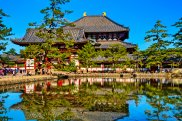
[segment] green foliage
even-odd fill
[[[126,48],[124,46],[117,44],[112,44],[108,49],[104,50],[102,50],[98,51],[98,55],[100,55],[100,56],[105,58],[105,62],[106,60],[113,63],[113,64],[114,69],[117,62],[118,64],[118,61],[123,61],[121,62],[126,64],[129,63],[130,59],[128,58]]]
[[[174,38],[173,43],[174,41],[174,46],[178,48],[182,48],[182,18],[180,18],[178,22],[177,22],[173,25],[171,26],[177,27],[175,28],[179,30],[173,35]]]
[[[45,8],[40,11],[44,16],[43,20],[41,24],[37,24],[36,22],[30,23],[29,25],[34,27],[36,32],[36,36],[43,39],[44,41],[43,43],[35,45],[31,45],[24,50],[23,55],[25,55],[25,57],[32,58],[41,58],[38,60],[41,60],[46,66],[47,62],[47,58],[51,58],[52,59],[57,60],[58,64],[65,64],[65,59],[67,59],[70,55],[70,47],[74,46],[73,45],[73,41],[69,36],[71,35],[63,33],[63,29],[62,27],[66,25],[69,25],[69,22],[63,17],[67,14],[71,13],[72,12],[67,10],[63,11],[61,10],[62,5],[70,1],[68,0],[50,0],[50,2],[49,6]],[[58,48],[58,47],[55,46],[56,43],[62,43],[66,46],[67,52],[60,52]],[[30,52],[33,50],[35,52]]]
[[[94,66],[94,61],[93,60],[96,56],[96,52],[94,46],[93,47],[91,43],[86,43],[88,44],[85,44],[83,48],[77,52],[78,54],[78,59],[82,64],[82,65],[86,67],[88,71],[88,67],[92,66],[93,64]]]
[[[0,96],[0,121],[6,121],[11,120],[11,118],[7,116],[6,117],[7,109],[4,107],[5,99],[8,98],[8,94],[7,96]]]
[[[109,60],[113,62],[116,62],[120,59],[126,59],[127,58],[126,54],[127,56],[127,52],[125,47],[121,45],[116,44],[112,44],[114,45],[111,45],[109,49],[106,50],[105,55],[106,56],[108,56]]]
[[[135,64],[136,68],[136,71],[138,71],[139,67],[143,67],[144,63],[143,61],[144,59],[144,52],[139,50],[138,46],[136,49],[135,47],[135,52],[133,54],[134,62],[136,65]]]
[[[13,48],[12,47],[9,51],[5,52],[4,53],[12,55],[17,55],[16,50]]]
[[[148,42],[152,42],[150,41],[156,42],[148,49],[153,50],[157,50],[164,49],[170,44],[169,41],[165,40],[169,35],[167,33],[166,26],[162,25],[160,20],[158,20],[152,29],[146,32],[147,36],[146,34],[145,41]]]
[[[12,35],[11,30],[12,32],[12,28],[8,28],[4,23],[3,25],[3,19],[4,17],[8,17],[8,15],[4,13],[2,9],[0,9],[0,40],[6,40],[6,37]],[[8,43],[1,42],[0,45],[0,50],[5,50],[6,48],[6,46]]]
[[[74,62],[70,62],[69,64],[55,64],[54,67],[59,70],[70,72],[76,72],[76,68],[77,69]]]
[[[25,50],[21,50],[20,53],[22,57],[27,58],[37,58],[38,56],[42,54],[42,52],[39,47],[39,45],[30,45],[26,47]]]
[[[149,67],[154,66],[155,64],[155,66],[159,64],[161,67],[162,65],[162,63],[164,59],[164,54],[163,56],[162,50],[165,50],[168,46],[170,43],[170,42],[166,40],[169,35],[167,33],[166,26],[162,25],[160,20],[158,20],[152,29],[146,32],[147,36],[146,34],[145,40],[146,42],[150,42],[153,41],[153,44],[145,51],[144,55],[146,59],[146,66]]]
[[[7,26],[3,24],[3,17],[8,17],[8,15],[4,13],[2,9],[0,9],[0,40],[4,40],[7,38],[4,38],[13,34],[11,34],[12,28],[11,28],[5,27]]]
[[[148,98],[147,101],[154,109],[155,110],[146,110],[145,112],[147,115],[149,120],[156,120],[158,121],[167,120],[167,119],[172,117],[173,116],[180,120],[181,117],[181,112],[182,110],[178,106],[182,104],[181,96],[182,96],[180,91],[179,89],[176,94],[176,91],[167,91],[163,90],[160,88],[153,87],[149,85],[147,85],[144,92]],[[174,105],[176,106],[171,106]],[[170,112],[172,113],[167,113]]]

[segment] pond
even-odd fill
[[[4,121],[8,120],[13,121],[47,121],[51,120],[54,121],[66,120],[77,121],[130,121],[161,120],[174,121],[178,120],[182,120],[182,79],[147,79],[125,78],[100,78],[74,78],[55,80],[48,80],[31,83],[22,84],[14,85],[9,85],[0,87],[0,120]]]

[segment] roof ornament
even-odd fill
[[[86,12],[84,12],[83,15],[84,17],[87,16]]]
[[[102,15],[105,16],[106,16],[106,12],[103,12]]]

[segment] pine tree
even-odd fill
[[[82,49],[78,51],[78,59],[82,64],[82,65],[86,67],[87,72],[88,72],[88,68],[93,65],[94,65],[94,61],[93,60],[96,56],[96,52],[94,46],[91,45],[93,44],[87,43]]]
[[[178,22],[177,22],[173,25],[171,26],[175,26],[178,30],[173,36],[174,38],[173,43],[174,41],[174,46],[178,48],[182,48],[182,18],[180,18]]]
[[[4,23],[3,25],[3,19],[4,17],[8,17],[9,16],[5,13],[4,13],[2,9],[0,9],[0,40],[6,40],[6,37],[12,35],[11,30],[12,32],[12,28],[8,28]],[[5,50],[6,48],[7,43],[1,42],[0,45],[0,50]]]
[[[35,28],[36,34],[36,35],[44,40],[44,42],[37,45],[39,49],[36,50],[38,54],[37,57],[41,59],[43,62],[45,66],[47,62],[47,58],[52,57],[50,58],[57,59],[61,60],[61,57],[56,56],[59,50],[54,46],[56,42],[57,43],[63,43],[65,44],[67,49],[69,50],[70,47],[73,46],[73,40],[69,38],[69,34],[65,34],[62,27],[66,25],[69,25],[69,22],[63,17],[67,14],[71,13],[72,12],[68,10],[62,11],[61,6],[66,3],[70,1],[68,0],[50,0],[50,2],[49,6],[44,9],[43,9],[40,11],[44,16],[42,23],[38,24],[36,22],[28,24],[31,26]],[[68,52],[69,54],[69,51]],[[54,57],[56,58],[53,58]]]
[[[148,42],[153,42],[153,43],[146,51],[145,53],[146,59],[147,68],[148,67],[159,65],[162,66],[163,59],[165,58],[165,55],[162,54],[163,50],[164,50],[169,46],[170,42],[166,40],[169,35],[167,33],[166,26],[162,25],[160,20],[158,20],[152,29],[146,32],[147,36],[146,34],[145,41]]]

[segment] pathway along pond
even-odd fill
[[[0,87],[0,120],[4,121],[8,120],[13,121],[51,121],[65,121],[63,120],[77,121],[134,121],[132,120],[138,121],[153,120],[182,121],[182,79],[145,79],[123,78],[92,78],[72,78],[61,80],[48,80],[30,83],[13,85],[3,86]]]

